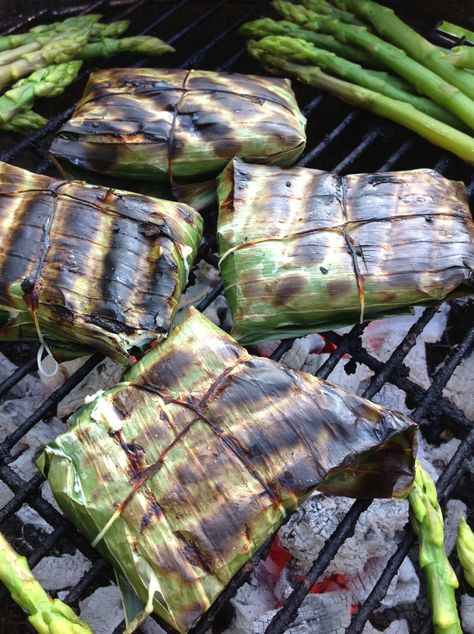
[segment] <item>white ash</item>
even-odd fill
[[[375,628],[369,623],[367,623],[363,630],[362,634],[409,634],[408,623],[404,620],[398,620],[392,622],[389,627],[382,631]]]
[[[367,559],[389,557],[389,545],[394,543],[397,533],[402,530],[408,520],[408,505],[406,501],[375,500],[367,511],[362,514],[356,526],[354,536],[348,538],[329,565],[325,575],[343,573],[351,577],[363,573]],[[318,493],[307,500],[280,531],[281,545],[290,552],[295,559],[299,571],[306,574],[312,563],[317,557],[322,547],[353,504],[353,500],[343,497],[328,497]]]
[[[275,606],[275,597],[271,589],[260,581],[254,572],[250,582],[242,585],[238,590],[231,602],[235,609],[236,615],[233,625],[227,632],[227,634],[247,634],[252,631],[253,626],[257,619],[270,612]]]
[[[312,334],[296,339],[290,350],[285,353],[281,358],[281,362],[294,369],[304,369],[307,357],[310,353],[313,355],[320,352],[325,346],[325,340],[318,334]]]
[[[99,390],[104,390],[117,384],[126,368],[123,364],[119,364],[108,358],[106,358],[99,363],[58,405],[57,412],[57,416],[62,419],[66,418],[83,406],[87,397]]]
[[[76,585],[91,566],[91,562],[78,551],[74,555],[66,554],[57,557],[53,556],[44,557],[34,568],[34,574],[46,591],[56,591],[71,587]]]
[[[444,542],[446,551],[449,556],[452,552],[456,544],[459,521],[462,517],[466,518],[467,507],[462,501],[455,499],[450,499],[447,503],[444,512],[444,529],[445,537]]]
[[[384,363],[390,356],[422,313],[423,309],[416,307],[413,315],[403,316],[374,321],[369,324],[362,335],[362,344],[369,353]],[[449,305],[443,304],[419,336],[415,345],[404,359],[404,364],[410,369],[409,378],[422,388],[427,389],[430,384],[427,368],[425,343],[435,343],[440,340],[446,327]],[[361,395],[367,387],[373,375],[372,371],[363,364],[357,364],[355,373],[347,374],[345,367],[350,358],[342,358],[328,378],[330,382]],[[405,403],[405,395],[403,391],[390,384],[385,384],[380,391],[374,396],[373,401],[407,414],[411,413]],[[303,354],[298,354],[286,356],[287,364],[295,368],[315,373],[331,355],[325,354],[308,354],[305,359]],[[347,328],[337,332],[344,333],[351,329]]]
[[[111,634],[115,629],[123,620],[123,613],[120,593],[118,589],[115,585],[108,586],[99,588],[88,597],[79,603],[80,612],[80,616],[91,628],[94,634]]]
[[[461,598],[461,607],[460,611],[461,621],[463,629],[464,634],[474,634],[474,597],[464,594]]]
[[[0,508],[3,508],[14,496],[14,494],[6,484],[1,481],[0,482]]]
[[[343,634],[350,622],[351,595],[346,592],[328,592],[323,594],[311,594],[306,597],[299,610],[296,618],[286,631],[290,634]],[[262,615],[254,621],[250,630],[243,630],[235,629],[229,630],[229,634],[240,634],[244,632],[251,634],[264,634],[265,630],[278,610],[272,610]]]
[[[381,601],[379,609],[391,608],[401,603],[410,603],[418,596],[420,588],[419,580],[413,565],[407,557],[402,564],[391,582],[386,595]],[[361,604],[364,602],[386,567],[388,557],[377,557],[368,559],[364,566],[362,573],[358,573],[348,579],[348,588],[351,593],[353,604]],[[396,549],[394,546],[392,552]]]
[[[474,419],[474,353],[463,359],[450,378],[443,392],[443,396],[449,399],[455,405],[464,412],[467,418]]]

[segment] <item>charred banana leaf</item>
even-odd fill
[[[409,418],[376,405],[310,375],[290,369],[271,360],[253,356],[194,309],[190,309],[168,338],[125,373],[121,383],[94,399],[72,417],[70,429],[47,446],[39,462],[65,515],[109,558],[144,604],[154,592],[154,611],[177,631],[186,632],[202,616],[245,562],[315,488],[330,494],[364,497],[405,496],[414,476],[415,425]]]
[[[166,334],[172,323],[183,288],[201,238],[202,222],[199,215],[186,205],[74,181],[61,181],[0,162],[0,222],[2,237],[0,245],[0,340],[43,337],[46,342],[64,347],[94,347],[121,362],[127,362],[131,347],[144,345]]]
[[[50,151],[66,171],[71,166],[115,176],[145,180],[195,180],[217,175],[232,157],[238,155],[252,161],[288,165],[299,157],[305,146],[305,119],[299,110],[289,80],[192,70],[137,69],[105,69],[92,74],[74,114],[58,133]]]
[[[411,306],[427,304],[471,293],[474,289],[474,228],[463,183],[450,181],[430,170],[340,176],[304,168],[281,169],[277,167],[250,165],[235,158],[219,178],[218,194],[220,205],[218,225],[221,273],[233,319],[232,335],[243,344],[287,337],[349,325],[360,321],[409,312]]]

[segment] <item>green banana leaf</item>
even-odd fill
[[[253,356],[192,307],[167,338],[127,371],[117,386],[97,396],[72,417],[70,429],[47,446],[37,464],[47,477],[61,510],[126,579],[144,606],[152,595],[154,612],[179,632],[187,632],[214,602],[238,570],[312,491],[359,497],[400,497],[406,494],[413,480],[416,448],[416,426],[408,417],[381,407],[303,372],[294,371],[269,359]]]
[[[305,168],[283,169],[271,166],[250,165],[234,158],[219,178],[218,196],[220,205],[218,227],[221,273],[229,306],[233,316],[232,335],[240,342],[245,344],[327,330],[371,319],[409,312],[412,307],[472,293],[474,289],[474,229],[464,184],[447,180],[434,171],[426,170],[341,176]]]
[[[59,131],[52,144],[51,153],[66,171],[69,165],[110,175],[142,180],[201,181],[218,174],[232,157],[240,155],[252,161],[286,165],[293,163],[303,151],[306,139],[304,129],[306,120],[298,108],[289,80],[194,70],[136,69],[106,69],[92,74],[73,116]]]
[[[10,340],[39,337],[47,343],[82,354],[95,348],[123,363],[127,362],[131,349],[166,335],[173,321],[181,294],[201,238],[203,221],[193,209],[185,205],[75,181],[61,181],[0,162],[0,224],[2,235],[0,246],[0,340]]]

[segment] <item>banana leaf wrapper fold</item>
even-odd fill
[[[409,312],[413,305],[424,305],[472,293],[474,289],[474,229],[464,184],[448,180],[431,170],[421,170],[341,176],[305,168],[282,169],[277,167],[252,165],[235,158],[219,177],[219,208],[218,231],[221,273],[229,306],[233,316],[232,336],[244,344],[288,337],[350,325],[360,321]]]
[[[411,484],[416,450],[416,426],[410,419],[314,377],[249,353],[192,307],[169,337],[125,373],[121,383],[91,401],[71,418],[71,428],[46,447],[39,462],[64,513],[90,541],[96,540],[98,549],[110,560],[144,604],[147,600],[148,587],[155,587],[154,611],[167,623],[180,632],[187,632],[212,604],[240,568],[314,489],[339,495],[366,497],[404,496]]]
[[[0,247],[0,340],[12,340],[37,337],[39,331],[47,343],[70,349],[72,354],[80,354],[96,348],[124,364],[128,359],[133,346],[143,346],[167,333],[174,318],[182,290],[199,245],[202,232],[202,219],[192,208],[185,205],[75,181],[62,181],[34,173],[0,162],[0,224],[2,236]]]
[[[115,176],[154,181],[204,181],[220,172],[232,157],[240,155],[251,161],[288,165],[294,162],[303,151],[306,139],[304,128],[306,120],[298,108],[289,80],[195,70],[139,69],[108,69],[93,73],[71,119],[61,128],[52,144],[51,153],[65,170],[79,168]]]

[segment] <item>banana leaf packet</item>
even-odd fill
[[[361,497],[405,497],[413,479],[416,448],[416,426],[408,417],[384,408],[308,374],[293,370],[268,359],[253,356],[192,307],[167,338],[126,372],[118,386],[98,394],[72,417],[69,430],[50,443],[39,458],[39,467],[47,477],[55,497],[65,516],[114,564],[123,592],[128,621],[135,619],[139,605],[153,602],[154,612],[178,632],[187,632],[214,602],[238,570],[273,535],[284,519],[316,488],[325,493]]]
[[[240,155],[252,161],[283,165],[292,164],[301,154],[305,146],[305,118],[299,110],[289,80],[197,70],[184,70],[129,68],[100,70],[92,74],[72,117],[58,132],[51,147],[51,153],[64,170],[77,168],[109,175],[148,181],[186,182],[205,181],[218,174],[232,157]]]
[[[474,227],[468,206],[466,190],[462,183],[448,180],[432,170],[421,170],[341,176],[305,168],[282,169],[277,167],[252,165],[235,158],[219,177],[218,197],[219,201],[218,235],[221,273],[229,306],[233,317],[232,335],[240,342],[246,344],[301,335],[349,325],[366,320],[410,312],[412,306],[429,304],[473,293],[474,287]]]
[[[3,238],[0,245],[0,340],[37,339],[75,356],[90,352],[93,347],[125,364],[133,347],[145,345],[166,335],[171,325],[202,235],[202,220],[198,213],[186,205],[74,181],[63,181],[31,172],[0,162],[0,225]]]

